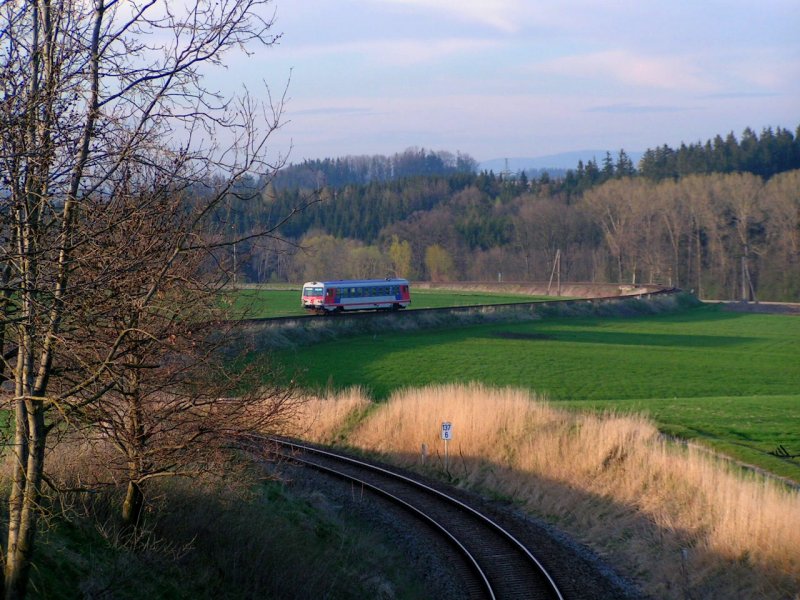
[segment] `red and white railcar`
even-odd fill
[[[318,313],[328,313],[358,310],[397,310],[408,307],[411,301],[409,281],[402,279],[387,279],[368,280],[338,280],[318,282],[306,282],[303,286],[301,303],[306,310]]]

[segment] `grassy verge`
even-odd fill
[[[673,444],[658,434],[653,424],[640,416],[575,414],[544,403],[526,391],[477,385],[450,385],[396,391],[387,401],[371,405],[358,390],[313,399],[307,406],[309,428],[296,433],[323,443],[335,442],[380,455],[409,468],[415,468],[457,484],[511,500],[520,507],[543,516],[587,542],[653,597],[680,600],[687,598],[793,598],[800,590],[800,529],[786,525],[800,520],[800,493],[768,479],[741,472],[706,452]],[[445,469],[439,426],[444,419],[453,423],[449,465]]]
[[[650,414],[664,431],[704,442],[774,472],[800,481],[798,460],[782,460],[768,454],[781,444],[795,455],[800,449],[800,319],[790,316],[725,313],[717,307],[707,306],[671,314],[629,318],[555,318],[519,324],[493,324],[431,331],[395,332],[360,336],[279,352],[276,357],[310,389],[364,387],[377,400],[386,399],[393,391],[410,386],[477,381],[492,385],[522,387],[581,408],[635,410]]]
[[[92,497],[91,513],[76,510],[83,501],[71,506],[68,520],[61,516],[47,519],[47,528],[38,536],[31,581],[31,597],[54,599],[111,597],[123,600],[143,598],[188,599],[292,598],[301,599],[332,598],[418,598],[424,595],[421,583],[407,573],[407,559],[388,541],[327,500],[324,495],[271,480],[251,488],[248,494],[233,493],[224,486],[210,486],[176,481],[161,487],[160,494],[168,494],[170,502],[148,518],[148,533],[134,552],[115,529],[114,499],[104,495]]]
[[[800,395],[771,396],[715,397],[617,400],[613,402],[614,410],[628,414],[639,414],[651,418],[665,434],[688,440],[701,442],[739,461],[765,469],[779,476],[800,481],[800,461],[783,458],[774,454],[778,446],[800,450]],[[571,401],[553,403],[568,410],[588,410],[601,411],[609,409],[609,401]]]

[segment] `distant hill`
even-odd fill
[[[536,157],[521,157],[497,158],[481,162],[478,166],[478,171],[492,171],[498,174],[506,170],[506,160],[508,160],[508,169],[513,173],[520,171],[536,170],[543,171],[550,169],[556,170],[575,169],[581,160],[585,163],[593,159],[600,165],[606,154],[606,150],[580,150]],[[639,162],[644,152],[630,152],[626,150],[626,152],[635,165]],[[616,161],[619,150],[609,152]]]

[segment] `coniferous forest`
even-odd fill
[[[282,240],[239,245],[237,273],[240,280],[256,282],[396,276],[437,281],[544,281],[552,275],[558,253],[561,280],[593,282],[658,283],[696,291],[703,298],[800,301],[800,129],[765,128],[760,135],[751,130],[673,148],[665,145],[647,150],[637,165],[622,151],[580,164],[562,176],[477,172],[477,162],[467,155],[413,148],[391,156],[352,157],[310,161],[284,168],[269,182],[244,179],[219,217],[240,235],[284,220],[294,207],[307,206],[280,226]]]

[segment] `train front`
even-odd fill
[[[303,284],[301,300],[302,307],[308,311],[319,312],[324,310],[324,284],[320,282],[307,282]]]

